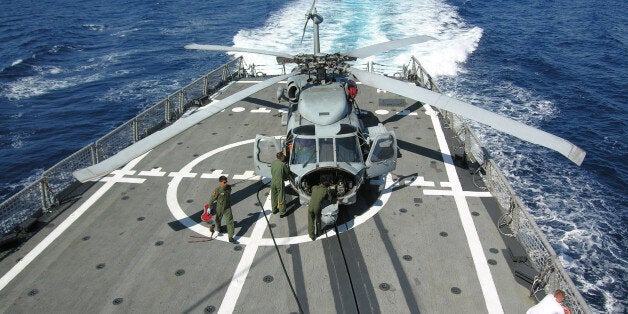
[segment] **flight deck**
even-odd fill
[[[82,185],[45,228],[0,263],[0,274],[14,273],[12,278],[0,292],[0,312],[143,312],[326,313],[486,313],[522,313],[535,303],[524,275],[516,275],[517,243],[497,230],[500,207],[477,174],[455,156],[460,144],[435,109],[385,91],[358,84],[357,103],[360,109],[395,133],[399,146],[395,171],[368,182],[358,192],[356,204],[342,206],[337,226],[328,226],[314,242],[307,235],[307,204],[300,204],[298,194],[287,185],[287,217],[271,214],[268,180],[254,174],[253,146],[256,135],[285,136],[285,127],[280,122],[288,104],[276,101],[277,84],[258,92],[208,118],[103,178]],[[226,233],[209,240],[209,227],[199,217],[220,176],[226,176],[231,186],[236,245],[228,242]],[[216,101],[259,82],[262,78],[246,78],[230,83],[212,100]],[[194,110],[201,111],[212,106],[211,102]]]

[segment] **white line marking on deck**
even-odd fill
[[[166,172],[162,172],[161,169],[163,168],[159,167],[157,168],[152,169],[149,171],[142,171],[137,175],[141,176],[145,176],[160,177],[166,175]]]
[[[471,253],[486,305],[489,313],[503,313],[503,309],[484,252],[476,229],[473,222],[472,216],[453,163],[446,139],[436,112],[430,106],[425,105],[426,114],[430,116],[432,121],[442,155],[454,198]]]
[[[228,176],[228,174],[222,174],[222,171],[224,170],[217,169],[219,170],[215,170],[210,174],[205,173],[201,174],[201,178],[217,179],[221,176]]]
[[[419,114],[416,112],[412,112],[408,110],[403,110],[401,111],[396,113],[396,115],[407,116],[416,116]]]
[[[134,170],[125,170],[124,168],[122,169],[113,170],[111,173],[113,175],[122,175],[120,176],[129,175],[133,175],[137,172]]]
[[[411,186],[421,186],[434,187],[435,185],[434,181],[426,181],[424,177],[422,176],[416,176],[418,177],[410,182],[409,183],[410,180],[405,181]]]
[[[264,107],[262,107],[260,108],[251,110],[250,112],[253,113],[269,113],[272,111]]]
[[[256,181],[261,179],[261,176],[256,175],[255,176],[254,171],[246,171],[241,175],[235,175],[233,176],[233,180],[251,180]]]
[[[170,172],[168,175],[168,177],[178,177],[191,178],[195,178],[197,174],[198,173],[193,173],[181,171],[182,172]]]
[[[132,183],[139,184],[143,183],[147,180],[146,179],[140,178],[130,178],[119,176],[116,176],[112,177],[104,177],[97,181],[103,182],[122,183]]]
[[[251,235],[242,255],[242,258],[237,266],[233,276],[219,309],[218,313],[232,313],[241,292],[259,246],[263,235],[267,226],[264,216],[265,211],[270,216],[271,208],[271,199],[269,194],[263,206],[264,212],[263,212],[259,212],[258,218],[256,222]]]
[[[0,279],[0,291],[34,260],[39,255],[83,214],[118,181],[112,180],[113,181],[107,182],[88,199],[71,214],[56,228],[38,244]],[[132,168],[142,159],[147,155],[150,151],[133,160],[123,167],[122,171],[115,171],[111,173],[115,173],[113,179],[118,179],[129,173]]]
[[[451,196],[455,195],[453,190],[444,190],[428,189],[424,189],[423,191],[424,195],[437,196]],[[458,193],[461,194],[466,197],[492,197],[492,194],[490,192],[472,191],[462,191]]]

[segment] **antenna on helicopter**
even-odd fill
[[[312,20],[314,25],[313,28],[313,32],[314,54],[320,53],[319,29],[319,24],[323,22],[323,17],[318,14],[315,5],[316,0],[314,0],[312,4],[311,8],[306,15],[306,22],[304,26],[302,34],[301,42],[302,44],[307,25],[310,19]]]

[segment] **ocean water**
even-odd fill
[[[438,40],[364,59],[380,64],[406,64],[414,54],[448,94],[531,125],[570,140],[589,152],[581,168],[554,152],[521,141],[479,125],[472,124],[552,244],[569,274],[595,312],[626,312],[627,286],[626,259],[628,217],[626,183],[628,175],[626,141],[628,62],[628,4],[624,1],[538,1],[348,0],[344,1],[318,0],[316,7],[325,20],[321,26],[321,51],[346,51],[378,42],[422,34]],[[183,46],[191,42],[241,46],[295,53],[311,51],[309,30],[302,45],[300,41],[305,15],[311,4],[309,0],[226,1],[222,0],[149,2],[136,0],[84,1],[54,0],[39,1],[3,0],[0,6],[0,202],[36,180],[43,171],[206,72],[233,57],[227,54],[184,50]],[[270,74],[277,72],[273,58],[246,54],[247,62]]]

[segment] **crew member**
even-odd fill
[[[554,295],[549,294],[544,297],[539,303],[529,309],[526,313],[527,314],[569,314],[571,313],[568,307],[561,305],[565,298],[565,292],[559,289],[554,292]]]
[[[285,194],[284,184],[284,180],[288,178],[289,168],[284,162],[284,155],[281,151],[276,154],[277,159],[271,163],[271,195],[272,213],[275,214],[279,213],[281,218],[285,217],[286,213]]]
[[[328,188],[330,183],[322,180],[320,184],[312,187],[311,197],[310,202],[308,206],[308,232],[311,239],[314,240],[321,234],[321,219],[320,214],[324,199],[331,203],[333,198]]]
[[[234,224],[230,201],[231,187],[227,182],[227,177],[223,176],[219,176],[219,186],[212,192],[208,202],[211,206],[215,206],[216,211],[215,222],[218,228],[218,231],[222,233],[224,230],[221,225],[221,221],[223,217],[225,218],[227,227],[228,239],[230,243],[239,244],[233,237],[234,235]]]

